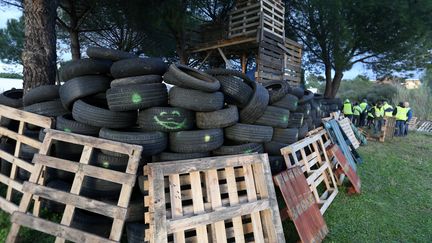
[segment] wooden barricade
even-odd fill
[[[417,117],[412,117],[410,121],[407,122],[408,128],[410,130],[416,130],[417,121]]]
[[[0,148],[0,153],[1,163],[4,163],[10,164],[10,171],[3,171],[0,174],[0,184],[6,185],[6,196],[0,195],[0,208],[4,211],[10,214],[18,209],[18,205],[12,201],[14,195],[21,196],[23,184],[17,178],[18,170],[24,170],[27,172],[32,173],[34,169],[34,165],[19,158],[22,145],[27,145],[38,150],[41,148],[42,143],[35,139],[29,137],[24,134],[24,129],[27,127],[32,125],[41,128],[51,128],[52,124],[52,120],[47,117],[24,111],[2,105],[0,105],[0,120],[4,121],[8,119],[7,123],[19,123],[17,131],[8,129],[4,124],[0,126],[0,136],[4,142],[15,143],[13,154],[10,153],[4,149]],[[34,208],[36,214],[38,214],[39,204],[37,201]],[[8,167],[6,164],[2,168]]]
[[[338,192],[338,190],[335,179],[333,174],[331,165],[326,153],[326,149],[322,137],[325,132],[327,131],[323,130],[316,134],[299,141],[286,147],[281,149],[281,152],[284,157],[287,167],[288,168],[299,166],[305,174],[309,186],[320,208],[321,213],[324,214],[324,213],[334,199]],[[318,188],[323,184],[324,186],[324,191]]]
[[[359,141],[356,138],[351,126],[351,121],[348,119],[350,118],[345,118],[341,120],[338,120],[338,122],[342,130],[348,138],[354,148],[357,149],[360,145]]]
[[[141,155],[142,147],[135,145],[130,145],[113,141],[58,131],[49,129],[46,134],[45,138],[39,153],[34,158],[35,167],[30,177],[29,181],[24,183],[23,190],[23,196],[20,203],[18,211],[14,212],[11,217],[12,225],[6,242],[11,243],[16,241],[21,226],[23,226],[52,235],[56,236],[56,243],[65,242],[65,240],[76,242],[120,242],[122,232],[126,217],[133,186],[135,185],[137,171]],[[102,215],[113,219],[112,227],[110,232],[109,239],[86,232],[85,229],[75,229],[71,225],[76,207],[81,209]],[[117,203],[113,204],[89,198],[79,195],[84,179],[89,177],[95,178],[119,184],[122,186]],[[32,196],[38,196],[42,198],[66,205],[62,217],[60,224],[27,213]],[[128,155],[129,159],[127,166],[126,173],[89,165],[89,162],[95,149],[105,150]],[[75,173],[75,176],[71,188],[69,192],[62,191],[37,184],[44,167],[53,168]],[[82,145],[83,149],[79,163],[48,156],[51,146],[57,141],[73,144]]]
[[[432,121],[423,121],[418,124],[420,124],[417,130],[419,132],[421,132],[432,133]]]
[[[384,123],[381,130],[381,134],[379,138],[380,143],[381,142],[383,142],[387,139],[389,139],[393,138],[395,132],[395,128],[396,118],[392,117],[385,117],[384,119]]]
[[[145,216],[145,222],[150,225],[144,236],[151,242],[162,243],[170,241],[179,242],[225,242],[229,241],[244,242],[285,242],[284,236],[267,155],[263,154],[228,156],[148,164],[143,171],[148,177],[147,183],[149,190],[149,196],[144,199],[145,203],[149,208],[149,212]]]
[[[338,164],[335,173],[336,178],[340,178],[342,174],[346,175],[349,180],[351,183],[351,187],[349,187],[348,192],[350,194],[359,193],[357,194],[361,193],[361,184],[360,179],[357,174],[352,167],[351,167],[346,158],[343,154],[341,150],[337,145],[333,144],[328,148],[327,149],[328,156],[335,159]]]
[[[323,217],[310,190],[305,177],[301,169],[297,166],[286,170],[278,174],[273,177],[275,183],[279,188],[286,204],[287,208],[281,210],[282,221],[284,220],[289,216],[293,222],[296,228],[302,243],[303,242],[320,242],[324,239],[328,232],[328,229]]]

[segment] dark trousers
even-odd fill
[[[404,136],[407,136],[408,134],[408,127],[409,127],[407,123],[407,121],[405,121],[404,126]]]
[[[396,123],[395,136],[403,136],[405,132],[405,121],[399,120],[397,120]]]
[[[384,123],[384,120],[381,118],[376,118],[374,121],[374,133],[376,133],[381,132],[381,129]]]
[[[360,124],[360,116],[358,115],[353,115],[352,123],[356,126],[359,126]]]
[[[360,116],[359,126],[360,124],[360,126],[364,126],[366,125],[366,121],[367,115],[366,113],[362,113]]]
[[[350,115],[345,115],[346,117],[350,119],[350,121],[353,121],[353,115],[352,114]]]

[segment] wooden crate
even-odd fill
[[[417,121],[417,117],[412,117],[410,121],[407,122],[408,126],[408,129],[411,130],[416,130]]]
[[[24,111],[1,105],[0,106],[0,119],[3,120],[8,119],[12,122],[17,122],[19,123],[17,131],[9,130],[5,125],[0,125],[0,135],[3,141],[15,141],[15,148],[12,155],[3,149],[0,149],[0,158],[2,159],[2,163],[11,163],[11,170],[9,174],[0,174],[0,183],[7,186],[6,194],[5,197],[0,196],[0,208],[4,211],[10,214],[18,209],[18,205],[12,201],[13,195],[20,196],[22,195],[22,182],[19,181],[17,177],[18,169],[27,171],[27,172],[32,173],[34,169],[34,165],[19,158],[20,151],[23,144],[30,146],[39,150],[42,144],[40,141],[29,137],[24,134],[24,128],[32,125],[41,128],[51,128],[53,123],[51,119],[47,117]],[[39,204],[37,201],[34,208],[35,209],[34,213],[38,214]]]
[[[277,44],[283,43],[283,39],[269,32],[263,31],[261,37],[259,44],[257,63],[256,77],[259,82],[265,83],[266,81],[277,80],[283,80],[283,50]]]
[[[149,197],[145,197],[145,204],[150,208],[145,217],[145,222],[150,224],[145,236],[148,241],[161,243],[170,241],[179,242],[225,242],[234,240],[238,242],[285,242],[283,231],[267,156],[266,154],[228,156],[188,160],[148,164],[143,172],[148,175]]]
[[[18,211],[14,212],[11,217],[12,225],[6,242],[11,243],[16,241],[21,226],[23,226],[52,235],[56,236],[56,243],[65,242],[65,240],[76,242],[120,242],[123,228],[127,215],[127,211],[133,186],[135,185],[136,175],[141,155],[142,147],[135,145],[130,145],[113,141],[58,131],[49,129],[46,134],[44,141],[39,154],[35,155],[34,159],[35,167],[28,182],[25,182],[23,188],[23,196],[20,203]],[[114,219],[110,233],[109,239],[86,232],[72,227],[71,224],[74,214],[76,208],[78,208],[102,215]],[[110,203],[84,197],[80,195],[83,180],[87,177],[91,177],[119,184],[122,186],[116,205]],[[26,213],[30,204],[30,200],[32,196],[37,196],[66,205],[62,217],[60,224]],[[94,149],[101,149],[127,155],[129,159],[127,166],[126,172],[121,172],[94,166],[88,165]],[[62,191],[37,184],[44,167],[53,168],[75,173],[75,176],[71,188],[69,192]],[[58,141],[78,145],[82,145],[83,149],[79,163],[53,157],[48,155],[53,143]]]
[[[419,126],[417,130],[419,132],[421,132],[432,133],[432,121],[421,121],[423,122],[419,122]]]
[[[339,126],[340,124],[341,129],[345,134],[348,138],[351,143],[352,146],[356,149],[361,145],[355,136],[351,126],[351,122],[349,118],[345,118],[341,120],[338,120]]]
[[[274,176],[273,179],[280,190],[284,199],[287,208],[281,210],[282,219],[290,218],[293,222],[297,230],[299,236],[302,242],[320,242],[324,239],[328,232],[327,226],[315,200],[315,199],[310,190],[305,177],[301,169],[297,166],[286,170]]]
[[[384,123],[381,129],[381,133],[379,139],[380,142],[384,142],[386,139],[390,139],[394,137],[395,129],[396,118],[394,117],[385,117],[384,119]]]
[[[348,193],[351,194],[357,193],[357,194],[361,193],[361,182],[356,172],[351,166],[348,162],[346,158],[343,154],[341,150],[337,145],[334,144],[327,148],[327,153],[330,158],[334,158],[336,161],[338,165],[335,172],[336,178],[340,178],[342,174],[347,176],[347,177],[351,183],[351,185],[348,190]]]
[[[284,51],[284,80],[288,80],[291,85],[296,86],[300,85],[302,74],[302,70],[301,66],[302,58],[302,46],[298,43],[290,39],[285,38],[284,46],[280,46]]]
[[[309,187],[315,197],[315,199],[319,206],[322,214],[324,213],[334,199],[338,192],[337,185],[332,171],[332,167],[329,159],[326,153],[326,148],[322,136],[326,131],[324,130],[320,132],[281,149],[281,152],[284,157],[288,169],[299,165],[301,169],[305,174]],[[320,190],[323,185],[324,191]]]

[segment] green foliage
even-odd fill
[[[24,20],[22,16],[20,19],[9,19],[6,24],[6,28],[0,30],[0,60],[5,63],[13,63],[11,64],[21,63],[21,55],[24,45]]]
[[[335,199],[325,214],[325,220],[330,231],[325,242],[430,242],[432,233],[432,219],[431,212],[432,198],[430,193],[432,182],[432,158],[429,153],[432,149],[431,136],[412,133],[407,137],[389,139],[384,143],[372,142],[358,150],[364,161],[357,169],[362,183],[362,194],[355,196],[348,196],[342,187]]]
[[[384,85],[380,84],[375,84],[371,82],[368,78],[362,75],[360,75],[355,78],[351,80],[343,80],[338,93],[338,97],[345,99],[347,98],[353,101],[360,101],[364,98],[371,102],[375,102],[384,99],[391,100],[396,93],[396,89],[393,85],[385,84]]]
[[[352,68],[355,63],[364,63],[380,74],[395,71],[406,71],[424,67],[431,59],[430,50],[432,46],[430,39],[432,35],[432,17],[430,13],[432,9],[432,1],[426,0],[413,1],[393,0],[364,0],[360,1],[352,0],[285,0],[286,5],[286,29],[304,44],[305,51],[306,67],[311,71],[321,72],[325,70],[328,88],[337,91],[341,75],[335,75],[332,81],[331,70],[335,70],[335,74],[339,74]]]
[[[0,78],[4,78],[17,79],[23,79],[23,76],[21,74],[13,73],[0,73]]]
[[[318,76],[314,74],[310,73],[306,78],[306,87],[307,89],[311,88],[315,88],[318,89],[318,93],[320,93],[324,92],[325,84],[325,78],[321,76]]]
[[[401,86],[397,86],[397,92],[393,98],[393,103],[398,104],[396,103],[407,101],[410,105],[413,111],[413,116],[417,117],[421,120],[432,120],[432,93],[430,89],[424,84],[418,89],[407,89]]]

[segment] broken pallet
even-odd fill
[[[23,190],[23,196],[20,203],[18,211],[14,212],[11,217],[12,225],[7,238],[7,242],[11,243],[16,241],[21,226],[23,226],[52,235],[56,236],[56,243],[64,243],[66,240],[76,242],[119,242],[121,237],[123,228],[127,215],[127,211],[133,186],[135,185],[137,171],[141,155],[142,147],[97,138],[74,134],[48,129],[39,154],[35,155],[34,159],[35,167],[30,177],[29,181],[24,183]],[[79,230],[70,226],[76,209],[77,208],[106,216],[113,219],[112,227],[110,232],[109,239],[86,232],[84,229]],[[113,204],[81,196],[80,193],[83,181],[87,177],[91,177],[119,184],[121,184],[121,192],[115,204]],[[33,196],[37,196],[66,205],[62,217],[60,224],[27,213],[27,211]],[[127,155],[129,158],[126,173],[89,165],[89,162],[95,149],[107,150],[113,152]],[[62,191],[37,184],[42,173],[44,167],[53,168],[75,173],[74,179],[71,188],[69,192]],[[74,162],[49,156],[49,152],[53,145],[57,141],[73,144],[82,145],[83,149],[79,163]]]

